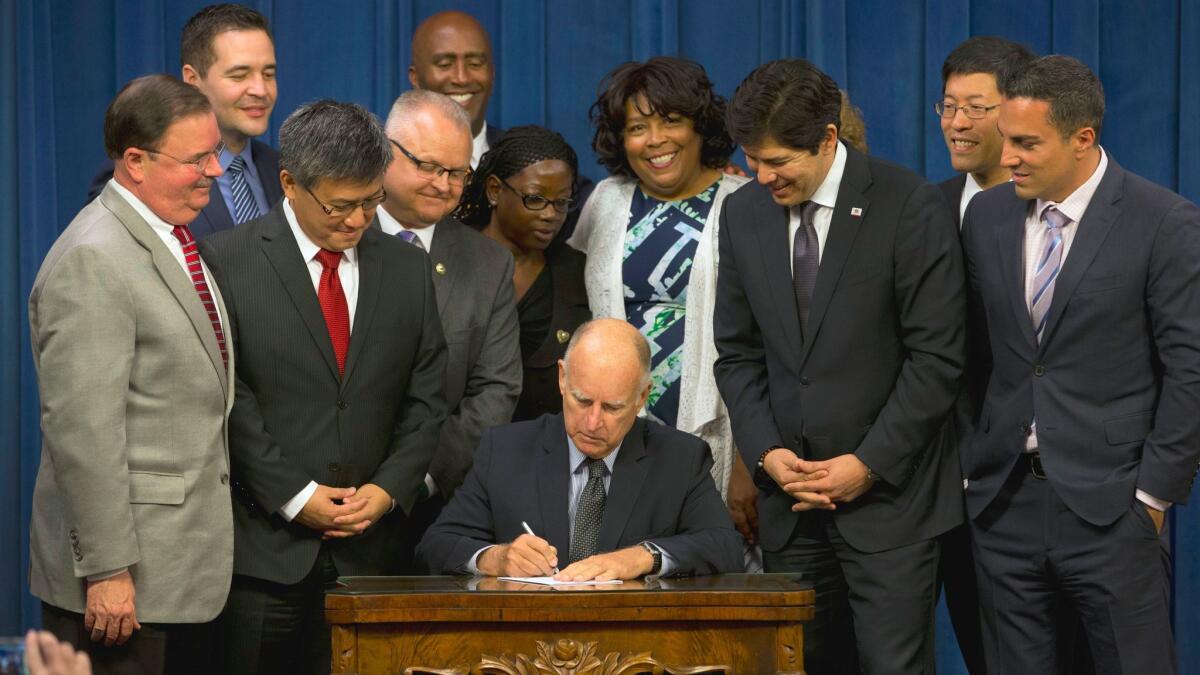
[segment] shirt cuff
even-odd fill
[[[314,481],[310,481],[310,483],[295,496],[281,507],[278,512],[286,521],[291,522],[300,512],[315,492],[319,485]]]
[[[89,575],[85,578],[89,582],[96,582],[117,576],[127,571],[128,567],[124,567],[117,570],[106,572]]]
[[[431,475],[427,473],[424,479],[424,483],[428,491],[428,497],[432,497],[438,493],[438,488]]]
[[[647,544],[655,549],[661,555],[661,567],[658,573],[652,576],[662,577],[663,576],[670,576],[677,566],[672,556],[659,546],[653,542],[647,542]]]
[[[482,575],[477,565],[477,562],[482,553],[491,548],[495,545],[490,546],[487,546],[480,549],[469,559],[463,567],[467,573],[475,575]]]
[[[1152,496],[1140,489],[1138,489],[1135,494],[1137,499],[1152,508],[1164,512],[1171,507],[1172,503],[1168,501],[1162,500]]]

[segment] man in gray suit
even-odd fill
[[[382,230],[429,252],[439,313],[448,347],[446,394],[449,414],[441,430],[437,452],[425,482],[430,498],[420,503],[409,526],[414,545],[464,478],[471,465],[473,452],[484,429],[509,422],[520,394],[522,371],[513,283],[514,257],[497,243],[447,215],[458,205],[468,173],[471,151],[470,120],[464,110],[449,97],[432,91],[412,90],[398,97],[389,114],[385,129],[396,152],[383,181],[388,197],[376,213]]]
[[[117,169],[98,198],[80,212],[50,250],[39,271],[29,301],[31,339],[40,385],[43,445],[31,517],[31,591],[43,601],[44,625],[58,638],[89,653],[98,673],[177,673],[199,668],[207,642],[204,627],[224,606],[231,579],[233,540],[226,424],[233,397],[233,354],[224,341],[226,310],[208,269],[201,263],[187,224],[207,205],[214,180],[219,174],[220,133],[209,101],[198,90],[167,75],[152,75],[129,82],[109,106],[104,123],[106,149]]]

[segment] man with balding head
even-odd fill
[[[417,553],[435,574],[474,573],[489,576],[554,576],[563,581],[631,579],[646,575],[706,574],[741,571],[741,542],[709,473],[712,465],[710,450],[701,439],[637,416],[649,393],[649,346],[638,331],[622,320],[601,319],[584,324],[574,334],[558,370],[564,405],[563,413],[491,429],[483,435],[467,480],[419,545]]]

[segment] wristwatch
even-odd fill
[[[659,574],[662,568],[662,556],[660,550],[648,542],[644,541],[640,544],[652,557],[652,567],[648,574],[649,575],[655,575]]]

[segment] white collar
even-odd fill
[[[289,200],[283,199],[283,206],[284,214],[302,255],[304,261],[308,263],[314,260],[321,248],[311,240],[307,234],[300,228],[297,218]],[[343,251],[346,260],[352,264],[356,262],[356,247]]]
[[[418,237],[427,252],[431,250],[433,236],[437,223],[418,228],[405,226],[387,212],[383,206],[376,208],[376,214],[379,220],[380,226],[383,232],[390,236],[395,236],[402,231],[411,231]]]
[[[843,177],[848,155],[843,143],[839,139],[835,151],[835,156],[828,172],[820,185],[809,200],[821,206],[831,209],[835,206],[840,185]]]
[[[1056,205],[1057,210],[1068,217],[1075,223],[1080,222],[1106,171],[1108,164],[1107,156],[1102,147],[1100,147],[1101,157],[1099,163],[1091,176],[1064,200]],[[1046,206],[1055,203],[1038,198],[1036,202],[1035,213],[1040,217]]]

